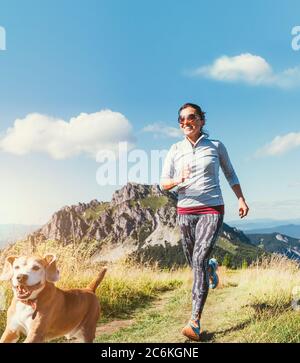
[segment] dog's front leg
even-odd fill
[[[26,338],[23,343],[43,343],[45,340],[45,336],[47,324],[47,320],[45,316],[42,317],[38,315],[36,318],[33,322],[30,328]]]
[[[0,342],[1,343],[13,343],[18,341],[19,337],[19,333],[18,331],[14,331],[8,328],[6,328],[1,337]]]
[[[42,328],[40,327],[32,327],[29,332],[25,340],[24,339],[24,343],[43,343],[45,340],[45,334]]]
[[[25,340],[24,339],[24,343],[43,343],[45,340],[45,335],[34,331],[30,331]]]

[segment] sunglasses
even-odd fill
[[[190,122],[193,122],[200,119],[199,116],[200,115],[194,114],[190,114],[185,117],[179,116],[178,118],[178,122],[181,124],[185,123],[184,122],[184,120],[186,120]]]

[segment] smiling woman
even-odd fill
[[[6,31],[4,27],[0,26],[0,50],[6,50]]]
[[[173,144],[166,157],[161,178],[161,185],[163,189],[168,190],[178,186],[178,202],[177,206],[178,218],[184,252],[188,262],[194,271],[194,280],[192,292],[192,309],[191,320],[181,333],[192,340],[200,340],[200,319],[208,293],[209,287],[214,288],[218,285],[217,264],[216,259],[209,259],[222,226],[224,215],[224,204],[219,182],[219,167],[221,166],[227,180],[239,200],[239,217],[244,218],[248,212],[248,207],[246,203],[236,174],[231,163],[225,147],[220,141],[208,139],[208,134],[202,131],[206,121],[205,114],[199,106],[191,103],[186,103],[179,110],[178,121],[185,137],[183,141]]]

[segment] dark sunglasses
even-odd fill
[[[180,116],[178,117],[178,121],[179,123],[183,123],[185,119],[186,120],[192,122],[197,120],[199,119],[199,115],[195,114],[190,114],[185,117]]]

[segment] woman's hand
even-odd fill
[[[185,165],[187,166],[184,166],[179,174],[179,176],[175,178],[162,180],[160,184],[163,189],[165,190],[169,190],[182,183],[188,178],[190,177],[191,169],[189,165]]]
[[[232,188],[238,199],[239,207],[239,214],[240,218],[243,218],[248,214],[249,208],[245,200],[240,184],[236,184],[232,186]]]
[[[244,218],[248,214],[249,208],[245,200],[243,199],[245,198],[239,198],[239,214],[240,218]]]
[[[180,173],[179,180],[180,178],[180,182],[183,182],[190,177],[191,171],[191,169],[189,165],[185,165],[182,169]]]

